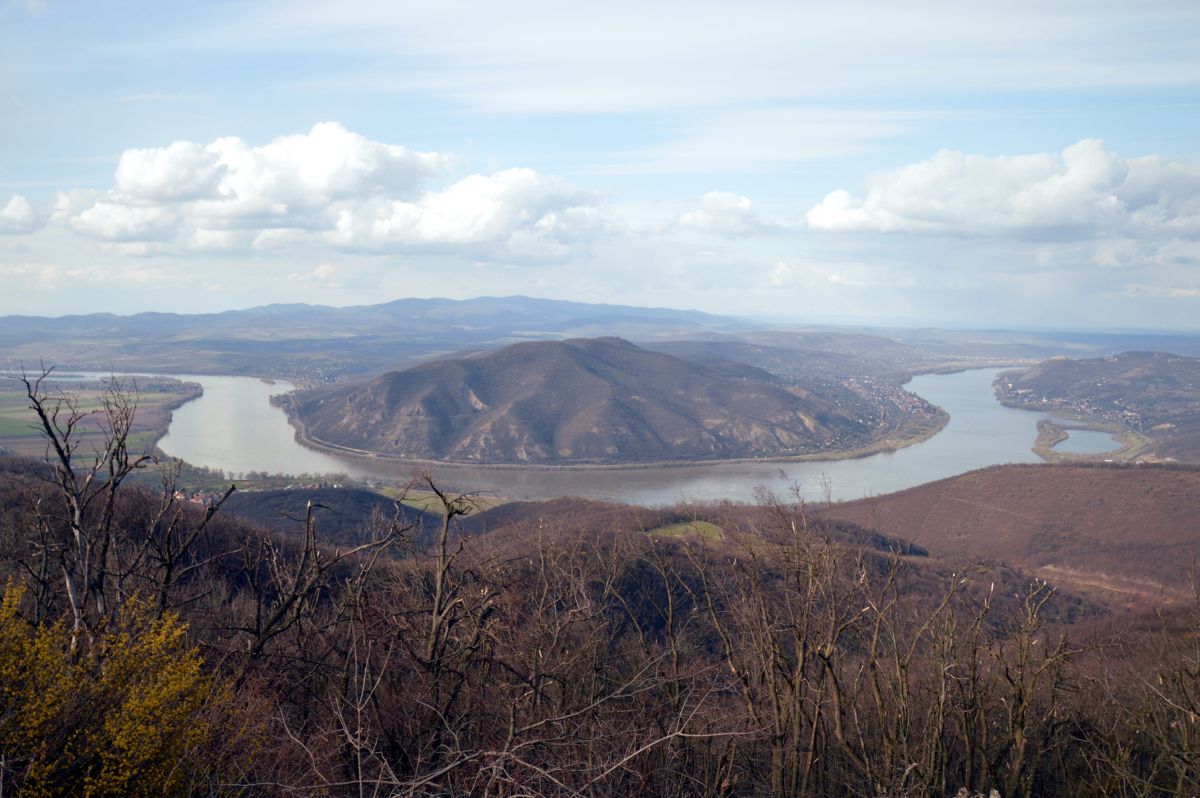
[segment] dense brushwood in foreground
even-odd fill
[[[1111,632],[1096,621],[1069,635],[1062,621],[1091,615],[1088,608],[1008,569],[964,570],[843,542],[841,531],[807,521],[800,507],[774,503],[718,540],[651,536],[613,514],[611,526],[553,515],[463,540],[450,523],[427,550],[416,550],[403,527],[376,529],[378,544],[345,559],[320,544],[320,519],[284,536],[217,514],[201,531],[205,513],[174,508],[166,497],[127,489],[118,494],[103,569],[75,573],[81,586],[103,575],[103,594],[89,595],[76,631],[61,570],[80,564],[56,488],[29,474],[7,473],[2,478],[4,601],[0,616],[0,737],[6,794],[74,794],[88,785],[94,795],[954,795],[960,788],[1011,795],[1188,794],[1200,785],[1200,754],[1193,739],[1197,656],[1187,614],[1168,616],[1175,628]],[[81,526],[90,537],[104,521],[104,501],[85,512]],[[449,516],[463,506],[447,496]]]
[[[890,550],[884,539],[812,520],[799,504],[766,498],[758,511],[728,517],[721,539],[653,534],[618,512],[590,518],[528,513],[486,533],[459,534],[466,498],[442,495],[443,523],[418,535],[403,515],[379,516],[353,549],[326,547],[314,507],[290,534],[176,502],[169,476],[160,493],[122,485],[139,464],[119,444],[122,411],[117,407],[114,442],[96,458],[62,445],[48,465],[12,463],[0,476],[0,773],[4,795],[551,796],[950,795],[998,790],[1003,796],[1190,795],[1200,789],[1198,617],[1182,609],[1130,629],[1012,569],[962,567]]]

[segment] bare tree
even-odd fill
[[[129,451],[129,441],[137,406],[136,390],[128,390],[114,378],[107,381],[97,410],[84,410],[78,399],[61,391],[49,392],[47,383],[53,368],[44,367],[35,376],[23,371],[20,379],[44,437],[52,481],[63,506],[69,528],[69,539],[58,551],[58,564],[72,618],[72,646],[77,645],[81,636],[88,634],[96,622],[112,617],[117,608],[110,600],[108,580],[113,571],[114,520],[119,489],[129,475],[153,462],[152,455]]]

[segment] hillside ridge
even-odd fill
[[[292,407],[310,437],[335,445],[404,457],[455,462],[546,464],[646,462],[669,459],[714,459],[791,455],[851,445],[868,437],[869,428],[838,403],[813,391],[783,383],[766,371],[742,365],[704,365],[642,348],[618,337],[522,342],[501,349],[435,361],[384,374],[362,385],[308,392],[296,398]]]

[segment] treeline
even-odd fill
[[[177,501],[169,473],[159,491],[122,485],[143,463],[124,451],[122,403],[115,399],[108,418],[109,445],[97,453],[72,448],[71,430],[47,412],[50,464],[10,461],[0,479],[0,781],[4,795],[551,796],[942,796],[996,792],[1003,796],[1193,795],[1200,791],[1200,647],[1195,614],[1180,611],[1144,628],[1069,627],[1087,607],[1009,569],[956,569],[884,547],[857,544],[795,503],[771,499],[718,540],[656,536],[630,527],[599,528],[568,517],[545,518],[495,534],[458,534],[470,498],[440,493],[441,522],[413,527],[410,514],[377,515],[362,541],[336,548],[322,543],[319,507],[309,507],[291,535],[273,532]]]

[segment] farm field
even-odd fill
[[[137,405],[129,438],[130,450],[151,453],[157,441],[165,433],[173,410],[185,402],[199,395],[200,386],[165,378],[155,378],[137,387],[136,399]],[[21,384],[13,378],[6,378],[0,384],[0,449],[13,454],[37,456],[45,453],[45,441],[36,416],[29,406],[29,400]],[[86,452],[90,442],[99,440],[105,425],[104,402],[104,386],[98,381],[56,382],[49,386],[49,395],[61,390],[75,398],[74,412],[82,416],[80,426],[84,433],[81,438]],[[65,424],[71,409],[65,403],[60,410],[60,423]]]

